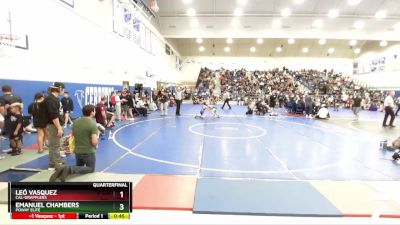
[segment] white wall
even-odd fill
[[[367,64],[373,60],[382,57],[386,58],[386,67],[385,71],[376,72],[372,72],[363,74],[353,75],[353,77],[366,83],[373,87],[387,89],[393,89],[400,90],[400,44],[389,44],[388,47],[383,48],[379,46],[379,42],[375,42],[377,43],[372,43],[363,47],[362,52],[359,57],[354,60],[357,62],[361,62]],[[397,58],[393,57],[397,54]]]
[[[134,83],[143,83],[147,86],[154,86],[157,80],[167,80],[171,82],[179,81],[181,73],[175,69],[175,56],[166,56],[164,47],[165,41],[157,31],[152,26],[152,30],[158,37],[157,50],[155,56],[145,51],[133,43],[112,32],[112,0],[75,0],[75,9],[71,8],[58,0],[1,0],[0,5],[0,15],[4,16],[10,10],[12,14],[13,24],[19,30],[25,30],[29,37],[29,51],[0,46],[0,78],[7,79],[50,81],[58,80],[66,82],[107,84],[119,85],[124,81]],[[151,79],[145,76],[147,70],[158,76]],[[151,25],[142,18],[148,27]]]
[[[352,59],[333,58],[275,58],[253,57],[187,57],[184,61],[183,71],[185,79],[197,79],[198,74],[193,73],[199,68],[205,66],[211,69],[218,69],[222,67],[228,69],[239,69],[244,68],[248,70],[266,70],[274,68],[281,68],[285,66],[290,69],[297,70],[305,68],[306,69],[314,69],[321,70],[328,69],[333,69],[346,75],[352,75],[353,61]]]

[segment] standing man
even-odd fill
[[[176,116],[180,116],[180,108],[182,103],[183,95],[183,90],[180,88],[182,87],[178,87],[175,94],[176,110]]]
[[[224,107],[226,103],[231,111],[231,107],[229,103],[230,99],[230,92],[227,90],[226,90],[223,95],[224,101],[224,102],[221,108],[222,110]]]
[[[311,95],[310,94],[312,93],[309,93],[304,97],[305,105],[306,118],[312,118],[312,115],[313,103]]]
[[[65,119],[64,118],[65,123],[64,127],[65,129],[68,123],[73,124],[71,117],[72,112],[73,114],[74,107],[72,99],[70,97],[68,92],[65,92],[63,97],[61,101],[64,115]]]
[[[118,91],[115,97],[115,110],[116,120],[120,121],[121,119],[121,102],[122,104],[121,99],[121,93],[122,92]]]
[[[60,154],[61,140],[63,133],[63,129],[62,127],[64,123],[64,118],[60,114],[61,104],[58,98],[64,93],[65,89],[65,85],[60,82],[54,82],[52,86],[49,87],[49,95],[44,99],[43,104],[45,107],[45,112],[47,120],[48,139],[49,157],[49,170],[53,170],[58,167],[61,162]]]
[[[67,176],[71,174],[84,174],[91,173],[95,171],[95,166],[96,160],[95,153],[98,146],[98,137],[99,139],[98,131],[96,123],[94,119],[95,115],[95,106],[91,105],[87,105],[82,109],[83,117],[76,120],[72,128],[72,132],[74,136],[75,147],[76,161],[76,166],[64,166],[57,168],[54,174],[50,178],[50,182],[54,182],[58,177],[63,183]]]
[[[159,98],[161,114],[161,116],[167,116],[168,114],[168,99],[169,101],[168,95],[165,89],[163,90],[162,90]]]
[[[394,111],[394,101],[393,97],[395,96],[395,92],[394,91],[390,91],[386,97],[384,101],[384,105],[385,115],[383,123],[383,127],[387,127],[388,126],[386,124],[389,114],[391,118],[389,123],[389,127],[395,127],[393,124],[395,118]]]
[[[355,121],[358,121],[359,119],[359,113],[361,108],[361,104],[362,100],[359,93],[357,93],[355,97],[353,99],[352,110],[355,116]]]

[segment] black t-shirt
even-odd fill
[[[359,97],[357,97],[353,99],[353,107],[361,107],[361,103],[362,99]]]
[[[121,100],[121,105],[127,105],[128,101],[127,103],[128,97],[128,95],[123,96],[122,94],[120,98]],[[125,101],[122,101],[123,100]]]
[[[64,124],[64,120],[60,114],[61,104],[58,98],[52,94],[50,94],[44,99],[43,103],[45,108],[46,122],[48,124],[53,124],[53,119],[58,118],[60,119],[60,124],[62,125]]]
[[[64,114],[66,112],[70,112],[74,110],[74,107],[73,102],[71,98],[64,98],[66,97],[62,98],[61,102],[63,109]]]
[[[14,115],[14,114],[10,116],[10,131],[9,133],[10,139],[17,137],[22,137],[23,129],[23,122],[24,120],[22,115],[20,114]],[[15,132],[18,125],[19,124],[21,124],[19,129],[17,135],[14,135],[14,131]]]
[[[33,123],[34,127],[43,128],[45,128],[47,123],[47,118],[45,110],[45,107],[42,101],[41,103],[36,102],[32,102],[28,107],[28,112],[33,118]]]

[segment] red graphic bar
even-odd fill
[[[78,219],[78,214],[76,213],[12,213],[11,216],[12,219]]]

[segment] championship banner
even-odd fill
[[[140,37],[141,21],[135,16],[136,12],[128,6],[118,0],[114,0],[113,3],[114,8],[113,6],[114,17],[113,21],[114,25],[114,32],[126,38],[131,41],[132,41],[138,45],[140,45],[140,41],[141,35]]]

